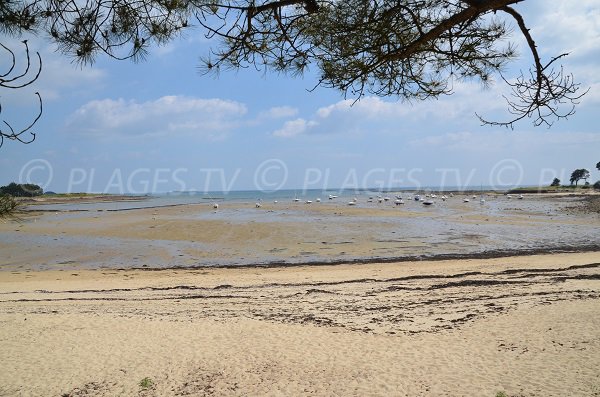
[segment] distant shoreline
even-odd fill
[[[17,199],[20,203],[28,205],[60,204],[69,204],[76,203],[80,204],[89,203],[128,201],[143,201],[153,197],[150,195],[117,195],[107,194],[74,193],[70,194],[52,194],[33,197],[18,197]]]
[[[104,202],[135,201],[142,201],[157,197],[170,196],[174,197],[183,196],[198,196],[205,200],[225,200],[230,195],[235,195],[241,193],[260,193],[268,196],[275,193],[288,192],[293,197],[296,191],[301,192],[300,196],[303,197],[313,193],[325,195],[332,193],[348,195],[373,195],[432,194],[479,195],[533,194],[556,195],[600,195],[600,192],[591,187],[580,186],[576,187],[563,186],[559,187],[539,186],[525,186],[509,189],[480,189],[473,187],[466,189],[438,189],[429,187],[415,188],[403,188],[380,190],[374,189],[285,189],[274,192],[236,190],[228,192],[213,191],[215,192],[172,192],[136,194],[82,193],[58,193],[48,194],[32,197],[17,197],[18,201],[28,205],[47,204],[91,203]]]
[[[589,195],[595,195],[600,194],[600,191],[595,190],[592,186],[586,187],[579,186],[575,187],[553,187],[543,186],[537,187],[534,186],[530,187],[521,187],[508,190],[506,194],[517,194],[521,193],[524,194],[528,193],[531,194],[535,193],[548,194],[558,194]]]
[[[80,208],[74,209],[67,208],[45,209],[35,208],[36,206],[49,205],[115,203],[124,202],[129,203],[144,202],[163,195],[141,195],[97,194],[86,193],[78,194],[70,194],[44,195],[31,198],[20,197],[16,199],[25,206],[30,206],[34,208],[21,208],[20,213],[51,212],[115,212],[154,209],[193,205],[205,205],[207,202],[187,203],[167,203],[155,205],[141,206],[122,208],[92,209],[84,209]],[[469,196],[473,195],[482,196],[504,196],[510,194],[539,194],[544,197],[580,197],[586,201],[586,205],[578,211],[583,211],[600,213],[600,192],[588,189],[574,191],[566,190],[534,190],[534,188],[520,188],[508,191],[479,191],[473,190],[457,191],[428,191],[424,190],[404,191],[392,191],[382,193],[391,195],[407,193],[418,195],[433,194],[450,194],[458,196]],[[212,200],[217,202],[228,201],[228,197],[199,197],[203,200]],[[245,198],[245,199],[233,198],[240,202],[254,203],[256,200],[261,201],[262,199]],[[369,193],[380,193],[369,191]]]

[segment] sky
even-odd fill
[[[566,184],[573,169],[586,168],[592,172],[591,183],[600,179],[600,172],[594,168],[600,160],[600,127],[597,116],[600,105],[600,0],[566,1],[527,0],[515,7],[522,12],[544,59],[566,52],[570,54],[562,64],[588,92],[571,118],[557,122],[552,128],[534,127],[530,120],[520,121],[513,130],[481,125],[474,112],[501,120],[508,116],[502,97],[508,90],[500,81],[487,88],[476,82],[455,83],[455,94],[435,100],[406,103],[394,98],[364,97],[356,103],[333,89],[316,88],[316,70],[310,70],[300,78],[248,69],[221,72],[218,76],[201,75],[197,69],[201,59],[215,43],[205,40],[200,30],[192,30],[167,45],[153,49],[144,62],[118,61],[100,56],[92,66],[78,66],[42,37],[28,37],[32,50],[40,52],[44,66],[39,80],[25,89],[0,91],[1,118],[16,128],[26,126],[37,113],[35,91],[43,95],[44,114],[35,127],[36,140],[28,145],[6,140],[0,151],[0,185],[16,182],[37,184],[51,192],[153,193],[196,190],[201,191],[364,188],[489,186],[499,188],[526,185],[549,184],[555,176]],[[515,30],[511,40],[519,46],[520,57],[506,68],[506,76],[517,76],[520,69],[526,71],[532,62],[522,37]],[[21,49],[20,39],[2,37],[2,43],[15,50]],[[0,65],[4,69],[8,58],[3,55]]]

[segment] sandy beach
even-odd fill
[[[468,205],[460,200],[431,209],[415,205],[403,207],[367,205],[349,208],[342,205],[304,206],[266,204],[259,209],[243,204],[224,204],[216,212],[206,204],[124,211],[38,212],[26,214],[21,222],[0,223],[0,352],[0,396],[289,396],[293,395],[416,396],[528,396],[600,396],[600,257],[597,214],[570,210],[574,202],[540,198],[507,203],[497,196],[488,206]],[[515,247],[510,257],[501,254],[511,247]],[[458,257],[443,261],[445,253]],[[538,250],[544,254],[524,255]]]
[[[149,396],[310,395],[495,396],[500,390],[511,396],[597,396],[600,389],[600,252],[488,259],[282,268],[209,269],[148,271],[140,270],[95,270],[0,273],[0,346],[4,358],[0,362],[0,396]],[[144,378],[151,380],[148,387],[139,386]]]
[[[0,0],[0,221],[0,397],[600,397],[600,1],[469,0],[405,1],[245,0],[87,1]]]

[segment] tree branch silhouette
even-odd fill
[[[552,124],[573,114],[579,101],[586,92],[558,64],[567,54],[554,55],[547,64],[541,60],[534,40],[522,16],[513,6],[526,0],[174,0],[7,0],[0,5],[0,30],[16,36],[25,32],[46,33],[64,54],[83,64],[91,64],[100,53],[116,59],[142,60],[152,45],[163,45],[191,28],[200,29],[206,38],[218,42],[201,61],[200,72],[217,74],[224,69],[254,68],[263,72],[271,71],[301,75],[310,67],[317,67],[317,86],[332,88],[358,100],[365,95],[399,98],[403,100],[420,100],[453,94],[454,83],[470,80],[489,85],[496,74],[513,92],[505,98],[510,118],[504,121],[491,121],[475,113],[482,123],[488,125],[513,127],[516,122],[530,118],[535,126]],[[516,50],[508,40],[511,30],[510,21],[515,21],[520,34],[524,36],[533,59],[533,69],[513,78],[502,74],[507,64],[516,58]]]
[[[0,87],[14,90],[26,87],[34,83],[39,77],[42,70],[42,60],[39,52],[35,52],[38,62],[37,70],[32,69],[32,63],[28,43],[26,39],[22,42],[25,48],[25,54],[26,62],[25,69],[21,72],[16,72],[17,60],[14,52],[2,43],[0,45],[11,57],[11,61],[9,69],[4,73],[0,74]],[[14,140],[26,144],[34,142],[36,135],[32,130],[35,125],[42,115],[43,111],[43,104],[42,99],[39,93],[35,92],[38,100],[39,108],[38,114],[28,126],[20,129],[16,129],[7,121],[3,119],[0,128],[0,147],[2,147],[5,139]],[[2,105],[0,101],[0,116],[2,113]],[[25,132],[29,134],[24,136]]]

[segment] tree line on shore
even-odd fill
[[[44,193],[43,189],[39,185],[33,184],[18,184],[13,182],[5,186],[0,186],[0,195],[10,195],[14,197],[33,197],[41,195]]]
[[[570,186],[574,186],[572,185],[578,186],[578,181],[582,180],[586,181],[584,186],[588,186],[591,184],[587,181],[590,177],[590,171],[584,168],[579,168],[581,169],[576,169],[572,172],[569,180],[570,182]],[[561,180],[555,177],[550,186],[555,187],[561,186]],[[600,179],[593,184],[594,189],[600,190]],[[600,172],[600,161],[596,165],[596,169]]]

